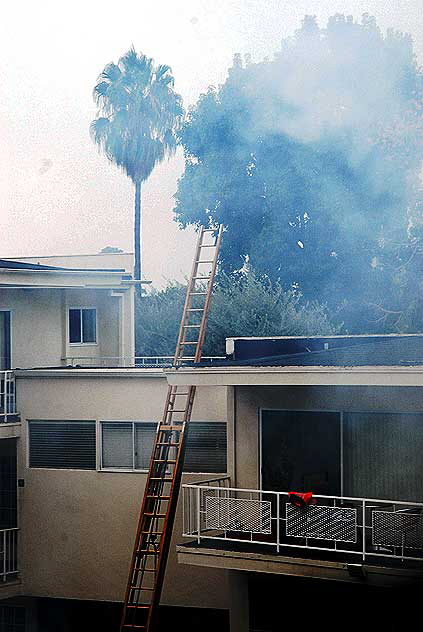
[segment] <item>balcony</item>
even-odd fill
[[[18,536],[19,528],[12,528],[0,530],[0,582],[5,582],[13,580],[17,578],[19,572],[18,567]]]
[[[183,484],[183,537],[192,539],[189,544],[178,547],[179,561],[200,564],[198,554],[201,549],[226,555],[225,568],[261,571],[258,561],[266,561],[268,572],[310,575],[339,579],[345,574],[363,576],[367,567],[380,567],[375,570],[380,574],[381,568],[394,569],[397,574],[420,575],[423,571],[423,503],[340,496],[314,496],[315,503],[300,509],[290,503],[288,492],[282,492],[232,488],[228,486],[229,480],[225,478],[196,484]],[[228,557],[244,559],[243,565],[228,566]],[[302,572],[292,572],[292,562],[303,565]],[[276,570],[269,571],[271,560],[278,562]],[[327,568],[325,573],[319,575],[318,566]],[[245,564],[246,559],[254,560],[254,565]],[[193,560],[196,554],[196,561],[190,562],[190,552]],[[303,570],[307,564],[310,570]]]
[[[16,396],[15,379],[13,371],[7,370],[0,370],[0,423],[9,423],[18,421],[19,417],[16,408]]]

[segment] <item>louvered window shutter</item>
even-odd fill
[[[149,467],[157,426],[155,423],[135,423],[135,469],[148,469]]]
[[[102,468],[116,468],[133,469],[133,454],[132,423],[118,422],[102,422]]]
[[[226,423],[218,422],[192,422],[188,425],[187,446],[184,465],[184,472],[225,473],[227,468],[227,440]]]
[[[95,421],[68,421],[64,422],[50,421],[29,421],[29,467],[96,470],[96,432]]]

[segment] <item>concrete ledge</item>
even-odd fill
[[[391,586],[418,581],[423,581],[423,571],[412,569],[400,569],[378,566],[354,564],[322,560],[314,560],[256,553],[251,553],[196,547],[191,542],[189,546],[179,545],[176,548],[178,563],[232,570],[287,575],[356,583],[365,583],[370,585]],[[355,572],[360,569],[360,573]]]
[[[52,378],[100,378],[136,378],[140,379],[145,378],[160,378],[165,379],[164,369],[148,368],[77,368],[72,368],[62,367],[64,368],[14,369],[15,378],[19,379],[23,378],[27,379]]]
[[[15,580],[7,582],[0,582],[0,600],[5,599],[13,598],[14,597],[21,596],[22,592],[22,584],[21,580]]]
[[[423,386],[423,366],[406,367],[402,366],[359,366],[349,367],[327,366],[232,366],[222,367],[184,367],[176,369],[168,368],[164,369],[169,385],[224,386],[241,386],[245,385],[258,386],[284,385],[317,386],[410,386],[414,387]]]
[[[20,437],[21,433],[21,422],[14,422],[12,423],[0,423],[0,440],[3,439]],[[1,587],[1,582],[0,585]]]

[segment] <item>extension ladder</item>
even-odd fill
[[[186,440],[186,428],[190,419],[195,395],[195,386],[169,386],[162,420],[158,425],[147,478],[130,568],[120,632],[135,631],[153,632],[157,622],[157,615],[170,545],[182,473]],[[177,368],[182,362],[200,362],[222,234],[222,225],[215,236],[215,230],[200,228],[195,255],[184,306],[173,364]]]

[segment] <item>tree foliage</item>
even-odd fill
[[[274,59],[256,63],[236,57],[224,84],[203,94],[190,112],[181,134],[187,166],[177,188],[175,214],[180,226],[223,223],[227,229],[222,243],[221,264],[229,275],[247,263],[260,276],[264,275],[286,287],[298,288],[307,299],[325,301],[351,332],[395,328],[400,321],[394,315],[408,310],[416,270],[423,271],[421,240],[422,210],[419,206],[423,127],[422,108],[423,78],[416,63],[410,37],[390,30],[384,37],[373,18],[365,14],[359,23],[340,15],[331,18],[323,30],[313,17],[306,17],[294,36],[284,40]],[[406,328],[418,326],[408,312]]]
[[[324,335],[339,333],[340,327],[332,323],[325,307],[317,302],[306,303],[295,290],[284,290],[278,282],[273,283],[268,279],[259,279],[252,273],[233,276],[220,275],[212,300],[208,323],[203,355],[225,355],[225,338],[232,336]],[[154,291],[143,299],[137,315],[138,339],[140,343],[136,355],[173,355],[176,343],[186,290],[186,285],[172,284],[160,291]]]

